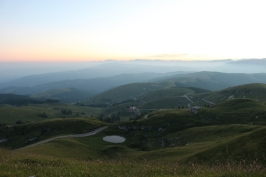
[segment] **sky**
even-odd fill
[[[144,0],[136,0],[132,1],[126,0],[47,0],[43,1],[29,0],[0,0],[0,62],[49,61],[100,61],[112,59],[117,60],[147,59],[174,60],[204,60],[227,59],[258,58],[266,58],[265,42],[266,38],[265,12],[266,0]]]

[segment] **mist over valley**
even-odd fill
[[[78,0],[38,1],[0,0],[0,177],[44,177],[51,176],[108,177],[112,176],[147,177],[162,176],[195,177],[265,177],[266,167],[266,49],[265,1],[261,0],[225,0],[221,1],[203,0],[199,1],[191,0],[182,1],[170,0],[161,1],[149,0],[142,1],[104,0],[92,1]]]

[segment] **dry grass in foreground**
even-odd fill
[[[136,176],[150,177],[155,176],[177,176],[181,177],[186,176],[194,176],[205,177],[218,176],[222,177],[229,176],[236,176],[261,177],[266,176],[266,168],[263,164],[259,164],[255,162],[249,163],[242,162],[234,163],[233,162],[226,164],[202,165],[198,164],[180,165],[176,163],[171,163],[155,162],[143,161],[133,162],[128,159],[122,159],[114,160],[102,159],[87,161],[59,158],[30,154],[14,152],[4,150],[0,150],[0,176],[3,177],[32,176],[39,177],[56,176],[60,177],[73,176],[79,177],[90,176],[94,177],[101,176],[119,176],[123,177],[127,176],[131,177]]]

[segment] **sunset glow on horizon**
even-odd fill
[[[266,13],[264,9],[266,2],[262,0],[225,0],[221,1],[205,0],[200,1],[192,0],[183,1],[179,0],[171,0],[163,1],[155,0],[139,1],[124,1],[120,0],[108,1],[73,1],[69,0],[63,1],[34,1],[2,0],[0,4],[0,62],[17,61],[101,61],[110,59],[119,60],[148,59],[177,60],[200,60],[223,59],[260,58],[266,58],[266,52],[264,48],[266,39],[264,20]]]

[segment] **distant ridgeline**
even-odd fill
[[[30,104],[36,104],[51,103],[60,102],[57,100],[50,99],[43,101],[34,99],[27,96],[22,95],[8,94],[0,94],[0,104],[7,104],[15,106],[22,106]]]

